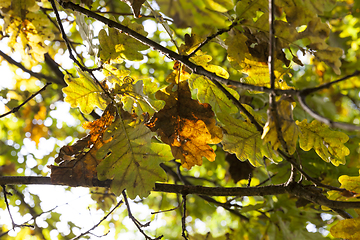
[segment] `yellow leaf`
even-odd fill
[[[271,148],[270,143],[265,143],[261,138],[261,134],[256,128],[246,117],[242,118],[236,118],[228,114],[218,113],[217,117],[223,125],[224,134],[222,142],[224,150],[231,153],[235,153],[238,159],[242,161],[249,160],[250,163],[255,166],[260,166],[264,164],[263,157],[266,156],[267,158],[277,162],[281,160],[281,158],[277,156]],[[248,110],[252,110],[250,106],[244,105]],[[250,112],[253,114],[255,112]]]
[[[94,82],[94,81],[88,74],[83,72],[78,68],[78,72],[80,76],[79,78],[73,78],[66,74],[64,81],[69,85],[61,90],[66,94],[65,101],[69,103],[72,108],[79,107],[81,111],[85,114],[90,114],[93,110],[95,106],[96,106],[103,110],[107,107],[107,102],[103,96],[104,94],[100,86]]]
[[[331,233],[333,237],[351,240],[356,240],[360,239],[360,230],[359,232],[360,226],[360,218],[358,217],[359,218],[349,219],[345,219],[338,222],[338,223],[331,227],[330,232]]]
[[[350,153],[349,149],[343,144],[348,141],[349,137],[345,133],[337,131],[331,131],[327,125],[316,120],[314,120],[308,124],[306,119],[301,122],[297,121],[296,123],[300,128],[301,132],[300,139],[300,146],[303,150],[308,151],[313,148],[320,157],[326,162],[330,162],[336,166],[340,164],[345,164],[345,156],[349,155]]]

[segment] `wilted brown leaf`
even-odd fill
[[[214,114],[209,104],[202,104],[195,100],[191,99],[191,93],[187,82],[183,81],[178,84],[172,84],[163,91],[157,92],[157,98],[166,101],[165,107],[154,115],[146,125],[153,131],[157,131],[163,142],[170,145],[174,157],[181,160],[182,166],[188,169],[195,165],[202,165],[202,157],[206,157],[210,161],[214,161],[216,156],[212,148],[207,144],[215,144],[220,142],[222,138],[222,130],[215,125]]]
[[[89,134],[85,137],[79,140],[71,146],[64,146],[61,148],[58,156],[55,160],[55,162],[60,164],[57,166],[51,165],[51,180],[53,184],[59,183],[68,185],[69,186],[93,186],[92,181],[97,178],[97,174],[96,167],[102,160],[97,159],[96,156],[97,150],[107,142],[112,140],[103,141],[102,136],[106,129],[112,122],[114,118],[115,108],[111,105],[109,105],[104,112],[101,118],[92,122],[86,123],[82,127],[90,130]]]

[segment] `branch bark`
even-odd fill
[[[196,186],[180,185],[161,183],[156,183],[153,191],[166,193],[187,194],[193,194],[213,196],[257,196],[274,195],[285,194],[287,193],[298,198],[303,198],[308,200],[315,204],[328,207],[332,209],[360,208],[360,202],[335,201],[327,199],[322,193],[322,189],[311,186],[306,186],[295,182],[288,185],[283,184],[257,187],[234,187],[230,188],[224,187],[212,187]],[[50,177],[32,176],[2,176],[0,179],[0,185],[29,185],[33,184],[44,185],[64,185],[60,183],[52,183]],[[94,187],[109,187],[112,180],[102,181],[95,179],[92,181]],[[91,187],[89,186],[80,186],[83,187]]]

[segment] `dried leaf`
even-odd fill
[[[166,103],[165,107],[153,116],[147,125],[152,131],[156,131],[160,135],[163,142],[170,145],[174,157],[181,160],[183,167],[189,169],[195,165],[202,165],[202,157],[206,157],[210,161],[214,161],[216,156],[212,148],[207,144],[215,144],[220,142],[222,137],[222,132],[220,128],[215,125],[214,115],[209,104],[202,104],[195,100],[191,99],[191,94],[187,81],[181,81],[178,85],[172,84],[166,88],[165,92],[158,92],[157,97],[165,101]]]
[[[63,146],[60,150],[58,157],[54,161],[60,164],[57,166],[51,165],[51,180],[53,184],[59,183],[71,186],[93,186],[92,181],[97,178],[97,172],[96,167],[102,160],[95,157],[97,152],[107,141],[103,140],[102,136],[107,127],[113,122],[115,109],[111,104],[104,112],[101,118],[90,123],[83,124],[84,128],[89,129],[90,133],[85,137],[79,140],[71,146]]]

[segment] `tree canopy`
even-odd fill
[[[2,239],[64,239],[97,238],[112,232],[114,239],[127,232],[134,232],[145,239],[293,239],[359,239],[360,211],[360,157],[360,63],[360,2],[355,0],[169,0],[2,0],[0,4],[0,48],[2,79],[0,83],[0,152],[1,214],[9,216],[8,222],[1,222],[0,235]],[[61,204],[73,204],[63,199],[51,208],[44,205],[41,194],[29,188],[33,185],[62,185],[70,194],[76,186],[88,188],[92,202],[88,207],[101,213],[89,229],[82,229],[74,220],[65,220],[66,229],[60,227],[65,219],[55,209]],[[134,214],[134,206],[147,207],[153,212],[146,216]],[[125,227],[127,218],[134,224],[135,231]],[[103,230],[101,236],[94,234],[101,225]]]

